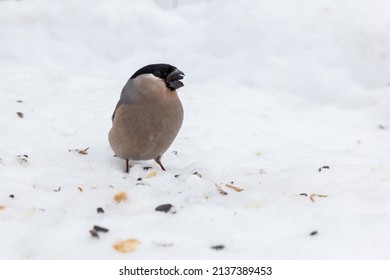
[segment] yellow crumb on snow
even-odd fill
[[[120,192],[119,191],[116,195],[115,193],[114,200],[118,203],[119,203],[123,201],[126,201],[128,198],[127,193],[123,191]]]
[[[157,171],[155,170],[151,171],[146,177],[147,178],[151,178],[156,176],[157,175]]]
[[[119,241],[113,245],[113,248],[118,251],[122,253],[127,253],[134,252],[137,248],[140,243],[141,243],[139,240],[135,239],[126,239],[128,240],[120,241]]]

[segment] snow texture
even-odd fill
[[[105,1],[56,0],[27,0],[23,1],[0,1],[0,102],[1,108],[0,159],[0,259],[390,259],[390,5],[388,0],[292,1],[173,0]],[[107,140],[113,111],[123,85],[136,70],[150,63],[170,63],[185,72],[184,87],[178,91],[185,110],[184,124],[177,138],[163,158],[166,173],[153,161],[136,162],[128,175],[124,173],[124,161],[114,157]],[[136,239],[134,252],[125,253],[115,250],[113,244],[128,239]],[[94,225],[108,228],[109,232],[97,232],[99,239],[89,234]],[[173,204],[167,212],[154,210],[162,204]],[[122,191],[128,199],[116,202],[114,196]],[[225,184],[244,189],[240,193]],[[215,184],[228,194],[222,195]]]

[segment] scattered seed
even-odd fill
[[[140,177],[136,180],[138,181],[142,181],[142,178]]]
[[[163,204],[155,208],[155,211],[164,212],[166,213],[170,211],[174,206],[171,204]]]
[[[386,127],[382,125],[378,125],[378,128],[384,130],[386,129]]]
[[[103,232],[105,233],[109,231],[109,229],[95,225],[94,224],[93,230],[97,232]]]
[[[228,193],[223,190],[222,187],[215,183],[215,185],[221,195],[228,195]]]
[[[100,239],[99,238],[99,236],[97,232],[93,229],[89,231],[92,237]]]
[[[261,169],[260,170],[260,174],[266,174],[265,170]]]
[[[318,197],[323,197],[321,198],[328,197],[328,195],[316,194],[314,194]]]
[[[319,194],[310,194],[309,199],[312,200],[310,201],[314,203],[315,202],[314,197],[319,197],[323,198],[327,197],[327,195]]]
[[[24,117],[24,113],[20,112],[16,112],[17,115],[21,118],[23,118]]]
[[[225,186],[234,190],[238,192],[241,192],[245,190],[243,189],[229,184],[225,184]]]
[[[200,178],[202,178],[202,175],[198,172],[197,171],[192,174],[195,175],[199,177]]]
[[[28,155],[17,155],[17,161],[18,161],[20,165],[27,165],[28,163]]]
[[[305,193],[301,193],[298,195],[303,196],[307,196],[309,195]]]
[[[5,208],[5,206],[1,205],[0,206],[0,210],[4,210]]]
[[[80,187],[78,187],[78,190],[81,192],[83,192],[83,189]]]
[[[126,192],[122,191],[123,192],[119,192],[114,196],[114,200],[118,203],[119,203],[128,199]]]
[[[97,213],[104,213],[104,211],[102,207],[98,207],[97,209]]]
[[[146,166],[144,167],[143,168],[144,171],[147,171],[153,168],[149,166]]]
[[[89,147],[88,147],[84,149],[69,149],[69,152],[74,152],[78,153],[82,155],[87,155],[88,153]]]
[[[176,178],[179,178],[180,176],[180,174],[177,174],[173,176]]]
[[[15,197],[12,193],[11,195],[8,196],[13,199]]]
[[[223,245],[214,245],[216,246],[211,246],[211,249],[218,250],[222,250],[226,247]]]
[[[127,239],[127,240],[116,242],[113,246],[114,249],[122,253],[127,253],[134,252],[138,246],[141,242],[139,240],[135,239]]]
[[[152,170],[148,175],[147,174],[145,178],[151,178],[156,176],[157,175],[157,171],[156,170]]]
[[[54,192],[58,192],[61,191],[61,185],[57,190],[53,190]]]
[[[310,236],[314,236],[318,234],[318,231],[312,231],[310,234]]]
[[[134,185],[139,186],[150,186],[150,184],[148,183],[143,182],[145,181],[140,181],[138,182]]]
[[[83,155],[87,155],[88,154],[87,150],[88,152],[89,148],[88,146],[87,148],[83,150],[79,150],[78,153]]]
[[[23,101],[21,100],[16,100],[17,103],[23,103]]]
[[[331,167],[327,166],[323,166],[319,168],[318,172],[321,172],[323,168],[324,169],[328,169]]]

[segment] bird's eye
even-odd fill
[[[160,76],[161,74],[161,72],[159,71],[155,71],[154,74],[156,76]]]

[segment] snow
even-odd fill
[[[384,0],[362,1],[268,1],[185,0],[177,1],[103,1],[58,0],[0,1],[0,94],[1,98],[0,171],[0,259],[389,259],[390,227],[390,33],[389,2]],[[114,157],[107,140],[112,114],[122,88],[129,77],[142,66],[160,62],[173,64],[186,74],[183,87],[178,91],[185,110],[184,124],[177,138],[162,159],[167,171],[163,173],[153,161],[136,163],[128,175],[124,173],[124,162]],[[127,238],[141,241],[135,252],[123,253],[114,250],[113,245]],[[99,233],[100,239],[93,238],[89,232],[95,224],[107,228],[109,233]],[[175,213],[156,212],[155,207],[167,203],[173,204]],[[123,190],[129,199],[118,204],[113,196]],[[240,193],[224,185],[230,184],[245,190]],[[214,184],[221,186],[229,195],[221,195]],[[210,248],[217,245],[225,245],[221,251]],[[106,212],[96,213],[100,206]],[[23,119],[15,112],[23,112]],[[86,154],[77,153],[87,148]]]

